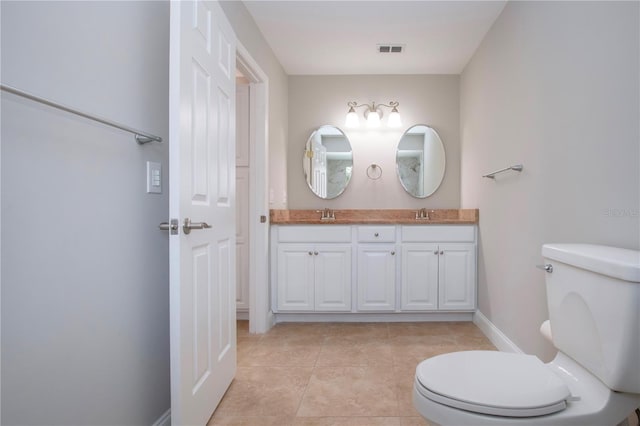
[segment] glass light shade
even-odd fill
[[[359,126],[359,122],[357,114],[353,108],[351,108],[346,117],[345,124],[346,127],[350,128],[354,128]]]
[[[401,118],[399,112],[394,110],[390,114],[388,120],[388,126],[391,127],[395,128],[403,126],[402,125]]]
[[[381,123],[380,116],[378,112],[376,111],[369,111],[368,115],[367,116],[367,126],[370,127],[374,128],[376,127],[380,127]]]

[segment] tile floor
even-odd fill
[[[249,335],[247,321],[238,321],[238,368],[236,377],[211,419],[208,425],[295,426],[376,426],[427,425],[412,406],[412,390],[415,368],[421,360],[438,354],[455,351],[476,349],[495,350],[495,348],[474,324],[466,322],[426,323],[285,323],[276,325],[265,335]]]

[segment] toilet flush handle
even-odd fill
[[[545,271],[549,273],[552,273],[553,271],[553,266],[550,264],[544,264],[542,265],[536,265],[536,267]]]

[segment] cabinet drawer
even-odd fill
[[[305,242],[312,243],[335,242],[351,242],[351,231],[350,226],[322,225],[317,225],[313,226],[278,226],[277,237],[279,242]]]
[[[473,225],[424,225],[422,226],[402,226],[402,242],[475,242],[475,230]]]
[[[359,226],[357,229],[358,242],[395,242],[395,226]]]

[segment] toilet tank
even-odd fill
[[[640,393],[640,251],[605,246],[581,244],[546,244],[541,248],[545,263],[553,265],[553,271],[545,274],[549,314],[553,344],[557,349],[575,360],[606,384],[610,389],[621,392]]]

